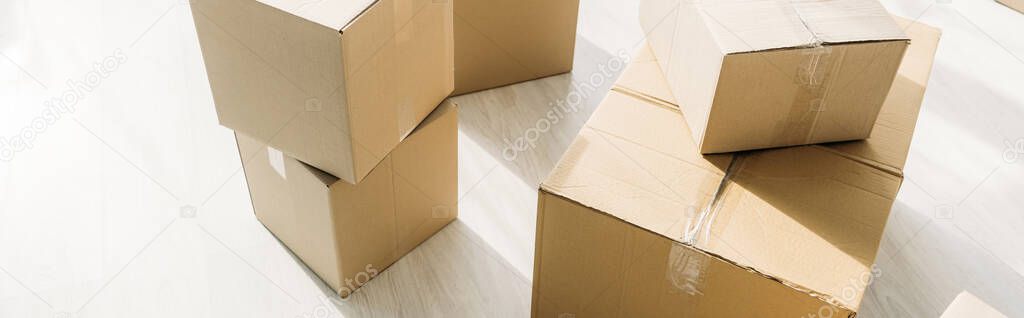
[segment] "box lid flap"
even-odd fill
[[[724,54],[751,52],[784,48],[817,46],[822,44],[893,40],[907,40],[908,38],[892,19],[884,8],[876,0],[795,0],[791,1],[761,0],[754,1],[742,0],[714,0],[694,4]]]
[[[644,41],[630,59],[629,63],[614,84],[611,89],[634,95],[640,95],[644,97],[654,99],[662,103],[678,108],[678,102],[675,98],[670,88],[664,72],[658,62],[650,45]]]
[[[317,1],[301,0],[256,0],[264,4],[335,30],[341,30],[364,11],[378,0],[321,0]]]
[[[541,190],[564,197],[664,236],[680,239],[688,228],[696,227],[698,212],[709,205],[732,158],[731,154],[706,156],[700,155],[685,126],[685,122],[678,110],[635,97],[612,91],[600,105],[548,177],[541,184]]]
[[[695,236],[694,246],[755,269],[796,288],[820,295],[831,302],[853,309],[857,309],[870,279],[871,271],[891,208],[901,183],[901,178],[845,158],[819,147],[802,146],[745,153],[736,157],[716,206],[707,213],[705,225]]]
[[[940,30],[932,27],[901,18],[896,18],[897,22],[912,39],[912,44],[908,47],[895,79],[876,121],[870,137],[864,140],[834,143],[820,145],[853,159],[897,175],[902,176],[927,84],[931,73],[934,57],[941,34]]]

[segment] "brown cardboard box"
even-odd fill
[[[454,2],[455,26],[455,95],[487,89],[567,72],[572,69],[577,23],[579,0],[458,0]]]
[[[265,142],[289,155],[351,183],[359,182],[437,105],[452,92],[454,83],[453,58],[452,7],[448,0],[331,0],[317,1],[281,0],[196,0],[191,6],[220,122],[224,126]]]
[[[548,178],[540,186],[534,280],[533,317],[556,317],[567,314],[579,317],[846,317],[855,315],[867,286],[879,271],[873,265],[887,218],[902,179],[901,174],[939,36],[937,29],[914,24],[906,30],[914,40],[899,71],[899,79],[886,100],[877,125],[896,125],[886,130],[878,128],[872,138],[861,141],[726,154],[699,156],[693,139],[677,130],[687,123],[678,107],[654,97],[665,91],[658,85],[642,85],[641,74],[652,69],[642,66],[628,68],[619,84],[604,100]],[[649,61],[640,54],[634,63]]]
[[[250,137],[236,133],[255,213],[259,220],[333,289],[344,297],[424,241],[454,219],[457,214],[457,108],[446,101],[440,106],[357,185],[353,185],[281,153]]]
[[[721,0],[698,2],[678,0],[643,0],[641,4],[640,20],[657,60],[667,76],[668,86],[677,98],[701,153],[715,153],[827,142],[863,139],[869,136],[881,105],[887,94],[908,42],[905,34],[875,0],[801,1],[790,2],[766,0],[744,1]]]
[[[893,82],[892,88],[881,109],[872,134],[867,140],[871,142],[840,142],[814,145],[818,147],[824,147],[840,152],[851,158],[893,173],[902,176],[901,168],[906,160],[906,148],[909,144],[917,118],[917,110],[922,101],[925,88],[925,82],[930,74],[932,63],[931,59],[906,59],[901,62],[898,75]],[[669,88],[663,72],[656,60],[650,46],[645,44],[635,53],[631,62],[612,88],[623,93],[655,100],[675,108],[679,107]],[[919,34],[923,38],[939,37],[939,30],[901,18],[895,17],[897,23],[905,32]],[[916,43],[908,48],[908,57],[913,52],[922,52],[935,51],[936,41]]]
[[[996,1],[1010,8],[1019,12],[1024,13],[1024,0],[998,0]]]

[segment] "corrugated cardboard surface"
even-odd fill
[[[457,108],[446,101],[357,185],[352,185],[279,152],[244,134],[236,134],[256,216],[267,228],[337,292],[345,291],[349,279],[358,287],[360,273],[367,273],[368,267],[380,272],[453,220],[457,214]]]
[[[448,1],[416,0],[382,0],[371,3],[330,0],[308,3],[291,0],[199,0],[191,5],[220,122],[224,126],[266,142],[290,155],[351,183],[358,182],[390,152],[454,87],[452,36],[452,7]]]
[[[340,30],[377,0],[324,0],[316,1],[294,0],[255,0],[266,5],[335,30]]]
[[[648,42],[643,42],[637,51],[633,53],[633,57],[612,88],[614,90],[633,95],[640,95],[674,107],[678,109],[678,104],[669,86]]]
[[[818,146],[828,148],[848,157],[893,173],[902,177],[904,167],[923,98],[925,89],[933,64],[931,59],[919,58],[905,58],[899,68],[898,73],[880,111],[871,134],[866,140],[859,141],[832,143]],[[897,17],[897,22],[911,37],[913,42],[907,49],[906,57],[932,56],[937,49],[938,39],[941,34],[939,29]]]
[[[641,3],[641,23],[661,67],[665,71],[669,87],[679,100],[687,119],[692,135],[697,139],[702,153],[715,153],[835,141],[864,139],[869,133],[906,47],[906,36],[876,0],[800,1],[737,1],[727,0],[696,2],[673,0],[646,0]]]
[[[492,88],[571,71],[573,62],[579,0],[458,0],[454,2],[455,22],[455,95]]]
[[[1024,1],[1020,0],[996,0],[997,2],[1001,3],[1006,6],[1019,12],[1024,13]]]
[[[535,265],[532,317],[599,317],[803,317],[820,309],[837,317],[847,317],[851,312],[822,302],[817,298],[767,278],[761,274],[639,227],[631,225],[614,216],[601,213],[571,200],[543,191],[539,199],[538,232]]]
[[[867,138],[898,67],[906,46],[905,41],[884,41],[852,44],[840,44],[824,47],[737,54],[725,56],[713,103],[706,121],[701,147],[701,152],[712,153]],[[694,108],[683,102],[683,113]]]
[[[840,142],[816,145],[820,147],[826,147],[851,158],[880,168],[901,175],[923,97],[926,81],[931,71],[932,63],[930,59],[904,59],[899,67],[897,75],[876,120],[870,137],[863,141]],[[678,103],[669,88],[663,72],[653,54],[651,46],[644,44],[634,54],[634,58],[615,84],[612,90],[657,100],[678,108]],[[922,24],[895,17],[897,25],[916,40],[907,49],[906,56],[920,56],[929,54],[937,49],[938,42],[928,39],[937,39],[940,34],[939,30]]]
[[[712,206],[733,155],[700,156],[690,136],[678,134],[678,125],[685,125],[679,112],[672,108],[612,91],[599,107],[542,187],[538,210],[538,232],[534,281],[534,317],[556,317],[566,312],[581,317],[655,317],[692,315],[704,317],[761,315],[764,308],[772,308],[776,314],[796,317],[824,305],[819,299],[766,278],[761,274],[687,245],[694,233],[702,227],[701,214]],[[837,313],[843,309],[829,305]]]
[[[902,180],[895,176],[815,147],[797,147],[743,154],[734,161],[734,171],[721,195],[720,203],[708,216],[708,225],[694,243],[697,247],[720,255],[807,290],[822,294],[826,298],[856,311],[867,283],[860,283],[862,276],[870,274],[889,213]]]
[[[897,126],[853,147],[807,146],[725,155],[698,156],[696,143],[678,130],[686,124],[677,108],[645,92],[664,93],[659,85],[646,86],[638,72],[649,72],[651,68],[629,67],[623,85],[611,91],[546,181],[542,182],[538,216],[538,236],[535,262],[534,317],[545,317],[568,313],[580,316],[678,316],[684,313],[699,317],[742,316],[799,317],[826,314],[845,318],[857,310],[867,284],[858,282],[871,279],[876,252],[891,206],[900,186],[902,161],[892,158],[905,158],[938,38],[937,30],[917,25],[908,30],[914,42],[899,76],[919,85],[902,85],[892,92],[883,112],[893,119],[884,123]]]

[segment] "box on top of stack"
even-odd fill
[[[548,317],[568,313],[586,317],[661,316],[730,317],[801,317],[822,315],[844,317],[855,315],[868,284],[878,271],[873,265],[888,215],[902,180],[902,171],[939,36],[937,29],[911,24],[907,30],[914,42],[885,101],[873,137],[862,141],[773,149],[734,154],[698,155],[698,144],[687,134],[677,133],[688,122],[666,92],[651,57],[638,56],[593,115],[548,178],[540,186],[534,280],[533,317]]]
[[[868,137],[908,44],[908,38],[876,0],[790,1],[764,0],[720,0],[695,2],[679,0],[643,0],[639,19],[658,62],[665,73],[668,86],[682,105],[690,131],[701,153],[716,153],[828,142],[864,139]]]
[[[267,143],[289,155],[350,183],[359,182],[454,89],[452,7],[448,0],[326,0],[313,2],[296,0],[196,0],[191,6],[220,123],[229,128]]]
[[[455,95],[464,94],[567,72],[572,70],[579,0],[459,0],[454,3],[455,71]]]
[[[357,185],[350,184],[280,152],[244,134],[236,134],[255,214],[268,229],[334,290],[344,297],[368,281],[457,217],[457,107],[446,101],[435,110],[375,168]]]

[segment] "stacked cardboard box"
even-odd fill
[[[665,0],[643,0],[641,4],[640,20],[670,89],[677,98],[701,153],[716,153],[826,142],[864,139],[868,137],[908,44],[907,37],[876,0],[809,0],[787,1],[764,0],[746,1],[724,0],[705,1]]]
[[[312,2],[293,0],[197,0],[191,6],[220,123],[227,127],[265,142],[287,154],[351,183],[358,183],[453,90],[452,7],[448,1],[366,0],[329,0]]]
[[[478,91],[567,72],[572,70],[579,0],[459,0],[454,2],[455,28],[455,95]]]
[[[454,90],[453,9],[449,1],[367,0],[329,0],[312,2],[291,0],[197,0],[191,5],[220,122],[235,131],[255,214],[268,229],[333,289],[345,297],[456,218],[457,212],[457,107],[443,100]]]
[[[307,164],[283,154],[261,142],[243,134],[236,135],[256,217],[331,287],[344,296],[358,288],[453,220],[457,213],[457,109],[446,101],[388,155],[359,184],[350,184]]]
[[[345,297],[457,217],[457,106],[443,100],[457,88],[461,94],[569,71],[572,66],[578,0],[540,1],[460,1],[455,8],[449,0],[331,0],[317,1],[281,0],[196,0],[191,6],[220,123],[235,131],[256,217],[332,288]]]
[[[671,94],[671,81],[663,77],[655,53],[647,47],[638,54],[541,187],[539,196],[532,315],[536,317],[818,317],[854,317],[869,282],[880,273],[874,264],[881,237],[902,178],[902,173],[939,35],[936,29],[900,20],[900,28],[906,30],[912,42],[881,108],[871,137],[860,141],[701,156],[698,138],[691,138],[687,109],[681,96]]]

